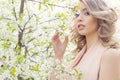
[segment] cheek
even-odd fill
[[[89,17],[85,19],[86,25],[92,26],[97,24],[97,20],[96,19],[92,17]]]
[[[87,20],[86,23],[86,27],[87,31],[88,31],[92,32],[97,31],[97,24],[98,26],[97,20],[93,18],[88,18],[90,19],[85,19]]]

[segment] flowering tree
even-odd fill
[[[66,53],[64,56],[65,58],[63,61],[63,65],[61,66],[53,66],[53,58],[54,54],[51,42],[51,38],[54,33],[55,30],[57,29],[61,31],[61,37],[59,38],[63,39],[63,36],[67,34],[68,36],[70,29],[72,25],[72,20],[75,9],[78,7],[79,3],[77,0],[0,0],[0,51],[0,79],[5,80],[49,80],[49,75],[53,68],[58,71],[58,74],[64,74],[60,76],[57,76],[62,79],[65,75],[69,75],[73,77],[76,76],[77,79],[80,79],[81,73],[76,69],[75,68],[73,72],[68,72],[65,70],[65,66],[68,66],[73,57],[70,53],[73,48],[73,44],[69,43],[67,48]]]
[[[69,33],[69,27],[71,26],[70,21],[72,17],[73,12],[77,3],[77,1],[67,0],[1,0],[0,3],[0,30],[1,34],[0,35],[0,79],[5,80],[47,80],[49,79],[49,75],[52,69],[53,61],[53,55],[54,57],[51,41],[51,37],[54,33],[55,29],[57,29],[61,31],[62,32],[61,36],[65,36],[63,35]],[[64,60],[68,63],[72,58],[73,57],[69,57]],[[70,52],[69,50],[71,49],[67,49],[68,54]],[[61,70],[65,69],[63,67],[59,69]]]

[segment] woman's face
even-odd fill
[[[86,35],[84,36],[92,34],[98,31],[97,30],[98,23],[97,19],[90,14],[87,9],[83,2],[81,2],[80,9],[79,13],[81,14],[77,14],[77,16],[75,20],[75,26],[77,30],[80,35]]]

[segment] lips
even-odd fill
[[[78,30],[79,29],[81,30],[85,28],[85,25],[81,24],[79,24],[78,26]]]

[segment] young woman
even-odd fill
[[[77,45],[76,49],[74,50],[77,54],[73,62],[70,66],[70,69],[78,68],[81,72],[82,70],[82,76],[80,80],[120,80],[119,64],[120,62],[120,54],[118,45],[113,39],[113,35],[115,31],[115,27],[114,24],[117,19],[117,17],[116,13],[113,9],[108,7],[103,0],[80,0],[80,5],[79,14],[76,14],[75,23],[75,24],[72,30],[72,39]],[[60,60],[62,64],[62,62],[63,56],[65,52],[66,47],[68,42],[68,37],[65,37],[65,39],[62,43],[59,38],[59,33],[61,32],[56,31],[56,32],[52,39],[53,46],[55,54],[55,58]],[[51,75],[51,80],[55,80],[56,79],[54,74]]]

